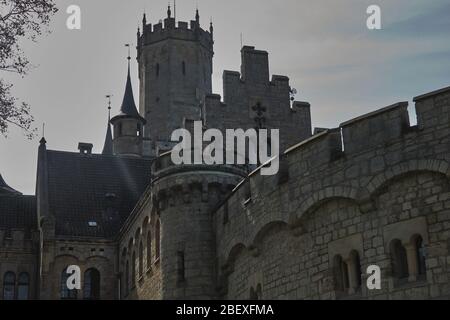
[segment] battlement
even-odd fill
[[[149,45],[170,39],[174,39],[188,41],[193,41],[201,43],[204,46],[212,51],[213,49],[213,38],[212,29],[209,31],[204,30],[197,21],[190,21],[190,23],[181,21],[177,23],[174,18],[167,18],[162,22],[155,24],[144,24],[142,34],[138,31],[138,53],[140,47]]]
[[[167,176],[175,174],[179,174],[185,172],[192,172],[199,171],[208,172],[220,171],[226,173],[235,174],[244,177],[248,175],[249,169],[247,165],[216,165],[194,164],[189,164],[177,165],[172,162],[171,156],[171,152],[166,152],[158,157],[152,164],[152,170],[153,174],[152,181],[154,182]],[[192,152],[192,163],[194,163],[193,155],[194,149]]]
[[[245,248],[246,252],[256,257],[264,248],[260,238],[270,233],[271,228],[282,225],[295,238],[301,237],[303,243],[320,230],[312,223],[319,208],[331,211],[316,219],[332,218],[325,223],[342,223],[342,230],[337,230],[340,226],[332,227],[334,240],[341,239],[359,232],[364,233],[367,228],[362,225],[359,231],[355,225],[347,232],[343,220],[333,216],[338,209],[335,205],[330,208],[326,205],[334,201],[346,206],[345,215],[356,207],[359,217],[377,219],[388,211],[390,215],[383,223],[388,224],[399,221],[390,218],[392,203],[386,204],[391,191],[386,189],[391,184],[395,184],[395,189],[403,192],[416,191],[410,184],[421,184],[427,191],[431,190],[427,181],[446,180],[450,177],[449,137],[450,123],[450,87],[415,97],[418,125],[410,126],[407,102],[400,102],[347,121],[332,129],[321,129],[318,133],[290,148],[280,155],[280,170],[276,176],[261,176],[259,168],[253,172],[234,189],[232,193],[215,212],[215,224],[217,241],[216,246],[219,257],[219,266],[225,271],[232,267],[236,248]],[[418,210],[414,207],[419,201],[412,205],[412,210],[409,204],[397,207],[394,212],[402,218],[411,211],[411,218],[417,217]],[[424,203],[429,206],[437,197],[427,197]],[[392,198],[395,203],[401,198],[396,194]],[[403,179],[408,179],[403,186],[399,186]],[[447,199],[446,193],[438,199]],[[322,242],[330,243],[331,238]],[[321,244],[320,240],[313,245]],[[295,105],[302,107],[302,103]],[[425,178],[417,179],[421,175]]]
[[[448,133],[450,110],[450,88],[445,88],[415,98],[418,122],[417,126],[409,126],[408,102],[400,102],[342,123],[339,127],[331,129],[324,129],[310,138],[303,141],[286,150],[281,156],[280,171],[277,176],[262,176],[258,173],[261,167],[252,172],[247,180],[238,186],[234,191],[236,198],[240,195],[239,188],[250,189],[252,194],[258,194],[263,197],[273,192],[273,188],[293,177],[302,177],[302,184],[307,184],[322,180],[321,175],[333,175],[342,170],[342,176],[349,185],[353,179],[364,174],[376,174],[386,171],[388,166],[403,161],[407,161],[408,156],[415,160],[421,155],[443,150],[443,148],[430,146],[425,138],[443,137]],[[293,104],[297,107],[308,107],[302,102]],[[405,146],[409,146],[407,153],[403,153]],[[437,141],[438,144],[445,145],[443,141]],[[246,201],[242,198],[239,202]],[[444,153],[439,157],[445,157]]]

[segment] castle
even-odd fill
[[[409,125],[408,102],[401,102],[346,122],[333,129],[319,129],[312,136],[310,104],[291,100],[291,89],[288,77],[269,74],[268,53],[243,46],[241,72],[225,71],[223,75],[223,97],[212,93],[213,26],[202,30],[198,10],[191,24],[175,21],[169,9],[163,23],[148,24],[144,15],[142,30],[138,30],[137,55],[139,81],[139,110],[134,99],[129,66],[124,97],[119,113],[109,120],[102,154],[92,154],[92,144],[80,143],[77,153],[48,150],[45,138],[41,138],[38,154],[36,196],[25,196],[14,190],[0,177],[0,299],[446,299],[450,298],[450,87],[415,97],[417,125]],[[258,168],[241,165],[173,165],[169,152],[173,146],[169,135],[177,128],[191,128],[194,121],[202,121],[205,128],[254,128],[258,126],[280,129],[280,170],[276,176],[261,176]],[[82,290],[68,290],[66,268],[70,265],[80,265]],[[381,268],[381,290],[369,290],[366,284],[370,264]]]

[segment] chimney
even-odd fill
[[[92,154],[93,144],[89,143],[81,143],[81,141],[78,145],[78,148],[80,152],[80,154],[84,154],[88,155]]]

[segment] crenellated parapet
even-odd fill
[[[223,101],[221,95],[206,95],[204,105],[205,120],[207,128],[218,128],[222,130],[238,128],[246,129],[255,128],[280,129],[280,147],[283,151],[297,142],[307,139],[311,136],[311,121],[310,104],[306,102],[294,101],[293,94],[294,90],[290,85],[288,76],[273,75],[270,79],[268,52],[259,50],[249,46],[244,46],[241,51],[241,72],[231,71],[223,71]]]
[[[168,10],[168,15],[164,20],[152,25],[151,23],[147,23],[147,16],[144,14],[142,29],[142,33],[138,30],[137,38],[138,42],[137,48],[138,50],[138,60],[141,53],[142,47],[170,39],[197,42],[209,51],[213,52],[213,27],[211,22],[209,32],[203,29],[200,24],[199,16],[197,11],[195,19],[189,22],[179,21],[177,22],[175,18],[171,16],[171,9]]]
[[[442,223],[449,218],[444,208],[449,206],[450,152],[450,87],[414,98],[418,125],[410,126],[407,102],[401,102],[343,123],[338,128],[323,130],[310,138],[290,148],[280,156],[280,170],[276,176],[261,176],[257,170],[238,186],[215,213],[216,238],[221,240],[216,243],[222,275],[232,274],[236,256],[244,253],[259,260],[268,244],[262,240],[267,236],[274,236],[273,230],[285,230],[286,237],[297,239],[307,247],[305,254],[305,266],[310,269],[315,264],[307,259],[310,252],[319,255],[325,253],[331,257],[321,258],[322,268],[331,264],[334,248],[341,248],[341,243],[354,243],[364,241],[364,245],[355,246],[363,264],[378,263],[386,270],[391,266],[383,252],[389,252],[389,242],[397,236],[404,240],[406,247],[414,232],[421,235],[427,242],[426,246],[442,249],[431,249],[429,258],[440,255],[447,242],[443,234],[436,230],[447,230]],[[392,291],[396,286],[387,270],[385,287]],[[397,234],[406,228],[412,232]],[[320,290],[328,290],[321,283]],[[347,218],[352,211],[352,219]],[[324,281],[328,279],[324,272]],[[442,217],[436,221],[435,216]]]

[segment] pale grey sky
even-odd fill
[[[399,101],[411,101],[413,96],[450,85],[450,0],[282,0],[177,0],[177,20],[186,21],[193,19],[197,2],[199,7],[202,26],[206,29],[212,16],[215,30],[214,92],[222,94],[222,70],[240,70],[240,34],[243,33],[244,43],[269,52],[271,73],[290,76],[292,87],[298,88],[297,100],[309,101],[312,106],[313,125],[319,127],[335,127],[345,120]],[[55,0],[60,10],[51,25],[51,34],[40,38],[38,43],[22,42],[25,52],[36,68],[24,79],[10,75],[0,74],[14,84],[14,93],[18,98],[31,104],[38,128],[45,122],[47,145],[50,149],[76,151],[78,142],[92,142],[96,153],[101,151],[106,128],[107,113],[105,95],[113,94],[113,113],[119,109],[125,84],[126,68],[126,54],[125,43],[135,43],[137,26],[141,24],[142,14],[145,8],[149,22],[155,23],[166,16],[167,0]],[[20,131],[12,128],[7,139],[0,137],[0,173],[11,186],[26,194],[34,194],[35,185],[38,139],[27,141]],[[82,31],[71,31],[66,28],[66,8],[72,4],[80,5],[82,12]],[[370,31],[366,28],[366,7],[377,3],[382,9],[382,30]],[[137,71],[135,62],[132,67],[135,96],[137,101]]]

